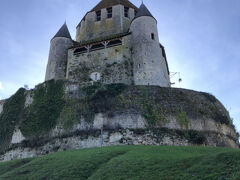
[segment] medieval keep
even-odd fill
[[[77,26],[76,41],[72,40],[71,36],[67,27],[66,23],[63,25],[51,41],[48,63],[46,72],[45,81],[53,79],[57,80],[62,79],[66,79],[72,82],[77,82],[84,86],[96,82],[104,84],[121,83],[129,85],[154,85],[164,87],[170,87],[169,70],[165,51],[163,46],[159,43],[159,39],[157,25],[157,21],[143,3],[139,8],[127,0],[103,0],[86,14]]]

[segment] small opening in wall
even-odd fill
[[[97,11],[96,14],[96,21],[101,21],[101,11]]]
[[[91,47],[90,51],[98,50],[103,49],[106,47],[101,43],[98,44],[96,44]]]
[[[107,9],[107,18],[112,18],[112,7],[108,8]]]
[[[155,34],[153,33],[151,33],[151,36],[152,40],[155,40]]]
[[[128,7],[124,7],[124,15],[125,17],[129,17],[129,8]]]
[[[113,40],[108,43],[107,47],[118,46],[118,45],[122,45],[122,41],[119,39],[115,40]]]
[[[136,17],[137,12],[135,9],[134,14]]]
[[[142,65],[138,64],[138,68],[142,67],[140,66]]]
[[[79,48],[74,51],[74,55],[85,53],[87,52],[87,48],[83,47],[81,48]]]

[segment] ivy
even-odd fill
[[[85,93],[86,95],[86,99],[90,100],[97,99],[104,99],[106,100],[108,98],[115,97],[119,95],[126,89],[126,85],[124,84],[112,84],[106,85],[94,84],[96,85],[89,86],[82,89]]]
[[[0,115],[0,151],[1,151],[5,150],[10,143],[11,139],[12,136],[15,128],[18,124],[22,118],[22,113],[24,108],[25,100],[25,89],[21,88],[12,96],[8,99],[6,101],[3,106],[3,110],[1,114]]]
[[[24,136],[29,137],[43,135],[48,132],[53,128],[56,126],[57,121],[64,106],[65,101],[64,100],[64,93],[63,82],[61,81],[56,81],[52,80],[38,86],[34,93],[33,99],[33,103],[27,108],[25,110],[25,119],[22,123],[20,129],[22,132]]]
[[[180,124],[181,128],[183,128],[188,129],[189,125],[189,118],[187,116],[186,112],[181,109],[181,111],[177,114],[176,118],[178,123]]]
[[[70,101],[68,102],[67,102],[62,111],[60,115],[59,122],[63,125],[64,129],[70,129],[72,128],[74,124],[78,123],[78,121],[80,118],[79,113],[78,115],[77,109],[74,102]]]
[[[167,122],[167,119],[164,114],[162,110],[161,111],[161,106],[159,105],[154,104],[149,101],[145,99],[144,99],[145,101],[140,104],[139,107],[141,115],[145,118],[147,122],[148,128],[155,128],[157,124],[158,123],[163,122]]]

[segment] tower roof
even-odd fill
[[[63,37],[67,38],[72,39],[67,26],[66,23],[67,22],[65,22],[56,34],[53,38],[53,39],[57,37]]]
[[[145,5],[142,3],[139,9],[138,10],[138,11],[135,17],[136,18],[143,16],[149,16],[155,18],[153,16]]]
[[[101,0],[101,2],[94,7],[91,11],[98,11],[104,8],[110,7],[120,4],[130,8],[132,8],[136,10],[138,10],[138,8],[133,4],[129,1],[127,0]]]

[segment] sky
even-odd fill
[[[220,100],[230,113],[238,131],[240,132],[240,0],[143,0],[146,5],[158,22],[159,39],[162,45],[165,46],[169,67],[171,72],[178,72],[170,81],[177,83],[173,86],[200,91],[208,92],[216,96]],[[73,39],[75,39],[75,30],[77,25],[80,21],[87,11],[91,10],[100,0],[36,0],[1,0],[0,6],[0,99],[4,99],[9,97],[13,94],[21,87],[27,85],[32,89],[38,84],[43,82],[45,74],[50,44],[50,40],[66,20]],[[136,6],[140,6],[142,0],[131,0]],[[181,84],[178,82],[179,76],[182,80]]]

